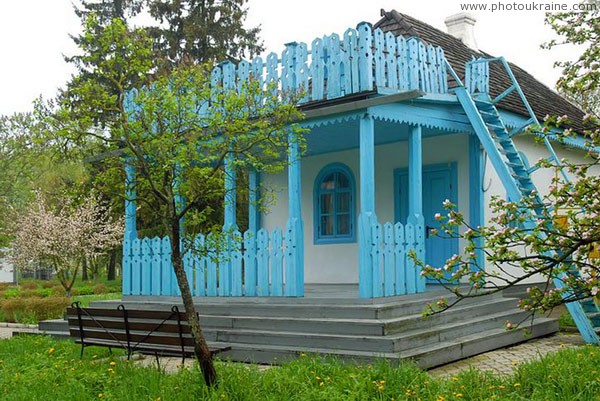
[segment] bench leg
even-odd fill
[[[158,352],[155,352],[155,356],[157,364],[157,367],[160,371],[160,362],[158,354]]]
[[[85,345],[82,343],[80,354],[80,359],[82,359],[83,358],[84,350]]]

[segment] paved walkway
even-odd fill
[[[554,352],[566,347],[572,348],[585,345],[579,333],[568,333],[560,332],[550,336],[531,340],[521,344],[489,352],[439,367],[428,371],[431,375],[440,377],[453,376],[471,367],[484,371],[491,371],[497,374],[511,374],[516,366],[522,363],[539,358],[549,353]],[[14,330],[25,331],[33,331],[37,330],[37,325],[25,325],[6,323],[0,323],[0,338],[10,338]],[[171,358],[165,357],[160,359],[160,367],[166,371],[177,371],[181,366],[181,358]],[[138,363],[144,366],[156,366],[156,359],[151,356],[135,356]],[[185,365],[189,368],[192,364],[192,359],[187,359]]]
[[[17,331],[23,332],[27,331],[28,332],[33,332],[37,331],[38,325],[30,325],[14,323],[0,322],[0,339],[6,339],[12,337],[13,332],[19,330]]]
[[[566,347],[571,348],[585,345],[579,333],[566,333],[560,332],[547,337],[538,338],[513,346],[492,351],[459,361],[452,363],[430,370],[429,373],[434,376],[453,376],[472,367],[482,371],[491,371],[497,374],[503,374],[508,375],[512,373],[515,367],[522,363],[537,359],[549,353],[555,352]]]

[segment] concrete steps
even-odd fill
[[[383,357],[391,360],[414,359],[420,367],[428,368],[557,331],[559,326],[554,319],[537,318],[531,327],[524,323],[533,333],[527,338],[521,330],[508,331],[504,329],[506,320],[516,324],[526,319],[527,314],[516,307],[517,299],[505,298],[499,294],[465,300],[445,312],[424,319],[421,314],[427,303],[440,298],[448,293],[426,293],[415,296],[395,297],[383,300],[325,299],[314,298],[293,300],[285,298],[277,299],[252,298],[244,299],[200,299],[197,305],[203,331],[207,341],[231,345],[233,349],[218,356],[223,359],[261,363],[278,363],[305,353],[316,353],[336,356],[344,360],[366,362]],[[127,309],[171,310],[172,302],[135,302],[128,298],[124,301],[99,301],[92,306],[111,308],[123,303]],[[40,332],[68,334],[68,325],[62,320],[40,322]]]
[[[265,345],[234,343],[229,343],[233,348],[229,351],[223,353],[218,356],[226,360],[267,364],[276,364],[307,355],[324,355],[334,357],[344,361],[356,363],[371,363],[383,357],[392,363],[402,360],[413,360],[418,367],[425,369],[431,368],[499,348],[520,343],[535,337],[545,336],[557,332],[557,322],[553,319],[539,318],[534,326],[523,329],[508,331],[502,329],[493,329],[484,334],[480,333],[455,338],[454,340],[442,342],[433,345],[418,347],[406,352],[380,352],[310,347],[297,347],[277,345]]]

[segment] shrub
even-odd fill
[[[44,298],[35,297],[31,298],[15,298],[3,300],[1,304],[1,308],[6,320],[10,322],[29,323],[36,323],[41,320],[43,320],[62,317],[66,308],[69,303],[68,299],[65,297],[52,296]]]
[[[93,291],[94,294],[103,294],[108,292],[108,287],[103,284],[98,284],[94,286]]]
[[[53,280],[45,280],[47,281],[43,281],[41,285],[44,288],[54,288],[58,287],[62,288],[61,284],[57,281]]]
[[[52,295],[59,296],[67,296],[63,287],[59,285],[52,288]],[[73,294],[73,289],[72,292]]]
[[[37,289],[22,289],[19,294],[18,297],[23,298],[31,298],[36,297],[41,298],[42,296],[43,295],[39,294]]]
[[[41,297],[48,297],[54,294],[54,289],[52,288],[39,288],[36,290],[36,294]]]
[[[3,293],[3,297],[7,299],[19,297],[21,292],[20,289],[17,287],[8,287]]]
[[[0,292],[5,290],[9,288],[12,284],[13,283],[3,282],[1,283],[0,284]]]
[[[72,291],[72,295],[91,295],[94,294],[94,287],[86,285],[76,288],[76,289],[78,293],[76,294],[75,293],[73,289]]]
[[[27,281],[20,284],[20,285],[23,290],[34,290],[38,288],[38,284],[35,282],[31,281]]]

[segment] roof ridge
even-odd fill
[[[462,47],[470,52],[480,56],[487,53],[479,49],[477,50],[471,48],[466,45],[459,39],[450,34],[431,25],[423,21],[417,19],[409,15],[401,13],[394,9],[388,12],[382,9],[381,10],[381,14],[387,18],[395,20],[399,25],[407,30],[413,36],[420,37],[414,25],[414,21],[426,26],[437,33],[443,35],[448,40],[455,42],[455,44]],[[374,28],[380,26],[381,19],[375,24]],[[421,38],[424,42],[429,43],[426,39]]]

